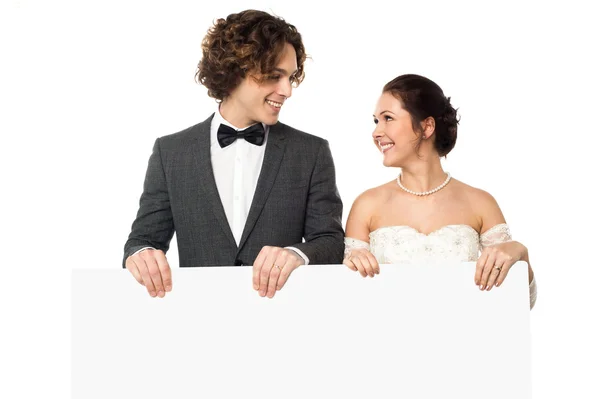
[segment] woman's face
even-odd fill
[[[418,133],[413,130],[411,116],[407,111],[402,108],[400,101],[388,92],[384,92],[380,97],[377,103],[374,115],[375,129],[372,135],[374,142],[383,155],[383,162],[385,166],[403,167],[411,159],[417,157],[415,146],[418,140]]]

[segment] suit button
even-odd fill
[[[234,265],[237,266],[242,266],[243,264],[241,260],[237,259],[236,258]]]

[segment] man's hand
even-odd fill
[[[126,267],[138,282],[146,287],[149,294],[153,297],[164,297],[166,292],[170,292],[172,288],[171,270],[163,251],[148,248],[128,257],[126,261]]]
[[[258,255],[253,265],[253,288],[258,291],[261,297],[266,296],[270,298],[274,296],[276,291],[280,290],[284,285],[292,272],[305,262],[298,254],[291,250],[278,247],[264,246]]]

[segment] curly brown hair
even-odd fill
[[[290,78],[293,86],[297,87],[304,78],[304,63],[307,58],[301,36],[295,27],[281,18],[273,16],[265,12],[254,10],[246,10],[239,13],[229,15],[226,19],[218,19],[208,31],[202,42],[202,58],[199,63],[196,75],[196,81],[208,88],[208,95],[221,102],[241,83],[248,73],[259,83],[263,82],[268,74],[272,73],[280,60],[286,43],[290,43],[295,49],[298,69]]]

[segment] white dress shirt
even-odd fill
[[[268,137],[269,126],[262,124],[265,131],[265,142],[260,146],[250,143],[243,139],[238,139],[226,147],[221,148],[217,140],[217,132],[221,124],[227,125],[237,131],[243,130],[249,127],[239,128],[226,121],[217,110],[211,124],[210,143],[211,162],[218,192],[230,227],[236,242],[239,245],[257,184],[263,161]]]
[[[218,128],[222,123],[238,131],[244,130],[249,126],[238,128],[225,120],[217,109],[211,122],[210,137],[210,146],[211,162],[218,192],[230,227],[237,245],[239,245],[253,199],[263,162],[269,130],[269,126],[263,124],[265,131],[265,140],[261,146],[250,143],[243,139],[238,139],[228,146],[221,148],[217,139]],[[309,259],[302,251],[294,247],[285,247],[295,252],[304,260],[305,264],[309,264]],[[145,247],[136,252],[152,247]],[[197,184],[204,184],[202,181]]]

